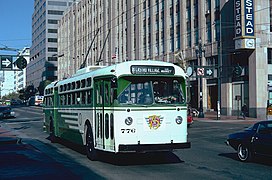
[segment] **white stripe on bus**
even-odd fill
[[[61,117],[65,118],[78,119],[78,115],[69,115],[61,114]]]
[[[77,121],[69,120],[65,120],[65,123],[76,125],[78,125],[78,122]]]
[[[79,130],[79,127],[73,126],[71,125],[67,126],[71,129]]]

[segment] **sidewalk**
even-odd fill
[[[220,115],[220,117],[218,120],[217,116],[217,112],[215,111],[213,112],[207,112],[204,114],[204,118],[193,117],[193,118],[195,121],[199,121],[216,122],[253,122],[262,121],[259,119],[250,117],[246,117],[244,120],[242,116],[236,117],[238,116],[232,116]]]
[[[33,146],[29,143],[24,143],[24,139],[16,136],[15,131],[11,130],[3,126],[5,125],[0,124],[0,157],[1,161],[0,166],[0,179],[49,179],[54,178],[69,179],[81,179],[70,171],[61,164],[57,162]]]
[[[5,129],[0,125],[0,145],[11,144],[16,144],[19,139],[20,138],[17,138],[15,134],[10,131]]]

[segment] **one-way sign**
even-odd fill
[[[12,70],[12,56],[1,56],[1,69],[8,70]]]
[[[205,70],[206,74],[206,76],[213,76],[213,69],[209,68],[206,68],[206,72]]]

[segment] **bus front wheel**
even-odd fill
[[[97,160],[97,152],[95,148],[94,147],[94,140],[92,130],[90,124],[87,124],[86,139],[86,150],[87,156],[90,160],[94,161]]]

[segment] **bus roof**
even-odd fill
[[[129,61],[114,65],[99,69],[93,72],[93,77],[101,76],[106,75],[115,75],[117,78],[124,75],[130,75],[132,74],[131,69],[132,66],[152,66],[156,67],[157,66],[164,67],[169,66],[174,67],[174,75],[182,76],[182,77],[186,78],[187,76],[183,69],[180,67],[171,63],[161,61],[147,60],[135,60],[133,61]]]
[[[106,67],[98,67],[98,69],[94,70],[90,70],[91,68],[87,67],[87,69],[82,69],[78,71],[80,73],[75,74],[73,77],[59,81],[60,82],[54,82],[47,86],[46,89],[54,87],[56,85],[62,85],[73,81],[77,81],[82,79],[85,78],[91,77],[93,78],[101,76],[116,76],[117,78],[124,75],[132,75],[131,68],[133,66],[137,67],[142,66],[146,66],[151,67],[149,66],[156,67],[173,67],[174,69],[174,74],[171,75],[181,76],[187,79],[187,75],[182,68],[178,66],[171,63],[161,61],[147,60],[132,60],[134,61],[130,61],[124,62]],[[87,73],[81,73],[85,71]]]

